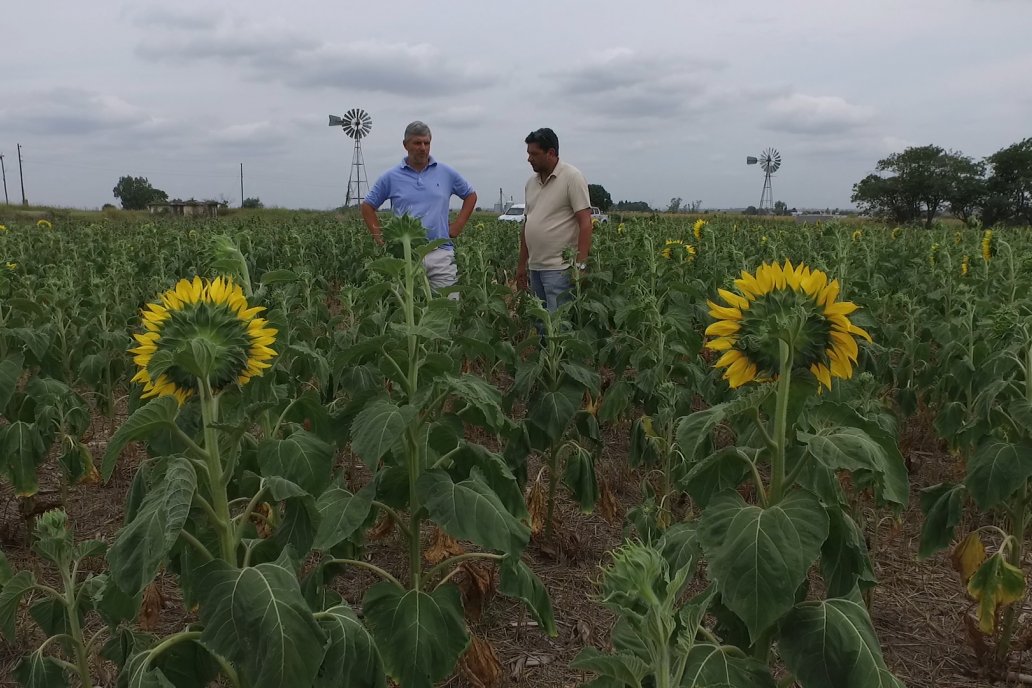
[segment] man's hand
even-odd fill
[[[454,239],[458,237],[462,232],[464,228],[464,223],[456,221],[449,224],[449,236]]]
[[[528,273],[526,265],[521,265],[517,267],[516,274],[516,285],[519,290],[527,291],[529,288],[529,284]]]
[[[378,229],[378,230],[372,232],[372,236],[375,243],[380,246],[383,246],[385,242],[382,236],[382,232]]]

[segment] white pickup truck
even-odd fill
[[[603,214],[601,210],[597,207],[590,207],[591,211],[591,217],[593,222],[602,223],[609,223],[609,218],[607,214]]]

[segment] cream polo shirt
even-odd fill
[[[563,259],[562,254],[567,247],[576,247],[579,229],[574,213],[591,207],[586,179],[578,169],[560,160],[543,184],[539,174],[534,174],[528,181],[525,188],[526,218],[523,231],[529,255],[528,266],[530,270],[559,270],[567,268],[571,265]]]

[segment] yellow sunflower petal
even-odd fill
[[[729,306],[743,310],[747,310],[750,304],[749,300],[739,295],[725,289],[718,288],[718,293]]]
[[[733,349],[727,351],[714,363],[714,367],[721,368],[730,366],[737,361],[745,357],[745,355],[740,351]]]
[[[721,320],[713,323],[708,326],[704,333],[707,336],[713,336],[720,337],[732,335],[738,332],[740,328],[740,324],[735,321]]]
[[[724,351],[732,348],[736,340],[732,337],[719,337],[708,342],[705,346],[708,349],[716,351]]]
[[[722,320],[741,320],[743,316],[741,310],[737,308],[720,306],[712,301],[706,301],[710,308],[709,315],[715,319]]]

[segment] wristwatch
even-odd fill
[[[580,262],[575,264],[577,269],[580,271],[583,271],[587,269],[587,262]]]

